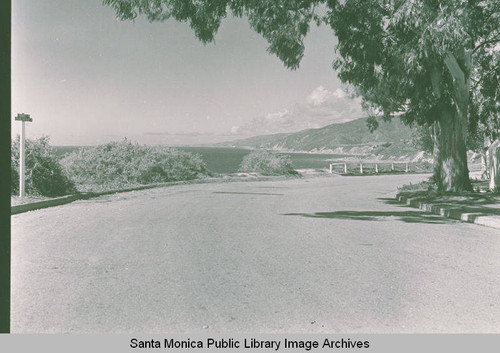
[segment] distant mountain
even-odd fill
[[[259,136],[217,144],[221,146],[227,146],[253,148],[262,148],[286,151],[296,151],[337,153],[359,155],[359,154],[381,158],[412,158],[421,153],[411,145],[411,129],[403,124],[399,119],[395,118],[389,123],[381,121],[378,128],[372,134],[367,128],[367,118],[361,118],[349,122],[329,125],[322,128],[305,130],[294,133],[287,133]]]

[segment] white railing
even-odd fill
[[[363,175],[363,166],[365,166],[365,170],[367,165],[374,165],[375,169],[375,173],[379,173],[379,165],[385,165],[390,164],[391,166],[391,171],[395,171],[395,165],[405,165],[405,172],[408,173],[409,171],[409,163],[411,163],[406,161],[404,162],[359,162],[359,173]],[[329,173],[333,174],[334,172],[335,174],[334,167],[335,166],[342,165],[344,170],[344,174],[347,174],[348,170],[348,164],[353,164],[358,165],[358,163],[350,162],[336,162],[334,163],[330,163],[329,166]]]

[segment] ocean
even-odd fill
[[[180,150],[197,154],[204,160],[210,170],[217,173],[236,173],[244,157],[252,151],[240,148],[222,147],[174,147]],[[345,155],[335,154],[321,154],[299,153],[281,153],[285,155],[289,155],[295,168],[298,169],[326,169],[330,166],[328,160],[341,158]],[[80,147],[74,146],[55,146],[56,154],[61,157],[66,154]]]
[[[244,157],[251,152],[251,150],[236,148],[202,147],[178,147],[178,149],[189,152],[199,154],[205,162],[210,170],[220,173],[236,173]],[[316,169],[320,168],[325,169],[329,168],[329,164],[328,160],[344,157],[344,155],[336,154],[323,154],[301,153],[283,153],[281,154],[290,156],[295,169]]]

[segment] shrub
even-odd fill
[[[49,144],[49,138],[45,136],[36,140],[26,139],[25,149],[25,189],[26,193],[31,195],[52,196],[61,196],[75,191],[74,185],[64,172],[55,154],[54,150]],[[19,135],[11,144],[11,194],[17,194],[19,190]]]
[[[11,195],[15,195],[19,194],[19,146],[17,146],[17,151],[15,151],[14,141],[12,141],[11,144]]]
[[[67,155],[60,161],[68,175],[81,189],[90,186],[98,186],[117,187],[126,185],[158,183],[171,181],[190,180],[203,176],[211,175],[205,164],[198,155],[163,146],[147,146],[135,144],[125,139],[121,142],[114,142],[90,148],[82,148]]]
[[[240,166],[239,170],[242,172],[256,172],[265,175],[296,175],[300,174],[294,170],[293,165],[289,156],[283,155],[277,153],[264,150],[256,150],[245,156]]]

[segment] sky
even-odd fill
[[[351,99],[333,69],[335,38],[330,28],[313,26],[305,42],[306,50],[304,58],[298,70],[290,71],[277,58],[266,51],[267,43],[261,36],[250,29],[245,19],[227,18],[222,24],[214,43],[201,44],[187,24],[172,20],[161,23],[150,23],[140,18],[134,22],[117,20],[114,11],[99,0],[49,0],[39,1],[17,0],[12,3],[12,136],[18,135],[20,123],[13,119],[18,112],[30,114],[34,122],[27,123],[26,132],[28,139],[48,135],[53,145],[94,145],[127,138],[140,143],[177,145],[192,145],[226,141],[257,135],[297,131],[355,119],[364,116],[358,99]]]

